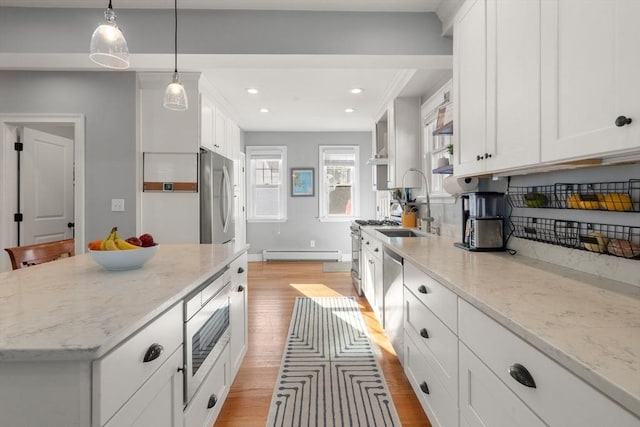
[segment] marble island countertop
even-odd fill
[[[640,287],[606,279],[519,255],[511,255],[505,252],[470,252],[453,246],[454,239],[431,235],[425,237],[389,238],[371,228],[364,227],[362,231],[375,237],[461,297],[554,360],[636,415],[640,417]]]
[[[86,254],[0,274],[0,361],[87,360],[98,358],[120,342],[193,291],[206,279],[245,251],[246,247],[233,248],[233,246],[185,244],[181,245],[160,245],[157,254],[140,269],[125,271],[107,271]]]

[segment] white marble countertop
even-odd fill
[[[375,231],[376,227],[363,227],[363,232],[371,234],[467,301],[551,358],[635,414],[640,417],[640,288],[519,255],[511,255],[505,252],[470,252],[453,246],[454,239],[431,235],[421,238],[389,238]]]
[[[86,254],[0,274],[0,361],[92,360],[99,357],[163,312],[180,301],[206,279],[245,251],[246,247],[192,244],[188,245],[160,245],[156,255],[140,269],[125,271],[108,271],[94,262],[90,255]]]

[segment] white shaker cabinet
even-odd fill
[[[214,150],[213,144],[214,132],[214,115],[215,109],[212,102],[206,94],[202,93],[200,95],[200,144],[201,146],[210,150]]]
[[[230,266],[229,272],[231,276],[232,291],[230,299],[230,325],[231,329],[230,348],[231,375],[235,376],[247,351],[248,343],[248,305],[247,254],[245,253],[232,262]]]
[[[454,42],[454,94],[457,114],[454,133],[457,143],[454,171],[457,176],[491,172],[536,164],[540,159],[540,1],[470,0],[465,4],[456,18]]]
[[[396,98],[387,109],[387,148],[388,154],[387,177],[387,188],[418,187],[422,185],[421,177],[416,173],[405,173],[411,168],[420,168],[420,162],[419,150],[420,144],[420,107],[419,98]]]
[[[640,24],[640,3],[636,0],[544,0],[542,7],[542,162],[627,152],[640,149]],[[629,118],[633,121],[627,124],[625,119],[619,117]]]

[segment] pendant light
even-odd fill
[[[104,13],[106,23],[99,25],[94,32],[91,39],[89,56],[92,61],[104,67],[115,69],[125,69],[129,68],[129,53],[126,41],[121,31],[116,24],[116,16],[113,10],[111,0],[109,0],[108,7]]]
[[[174,0],[174,15],[175,21],[174,44],[174,72],[172,80],[167,87],[164,96],[164,107],[171,110],[184,111],[188,109],[188,101],[185,89],[179,78],[179,75],[177,69],[177,0]]]

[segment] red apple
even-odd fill
[[[126,239],[127,242],[136,246],[142,247],[143,246],[141,240],[137,237],[133,236]]]
[[[151,234],[145,233],[140,236],[139,239],[141,241],[142,247],[147,247],[154,246],[154,240]]]

